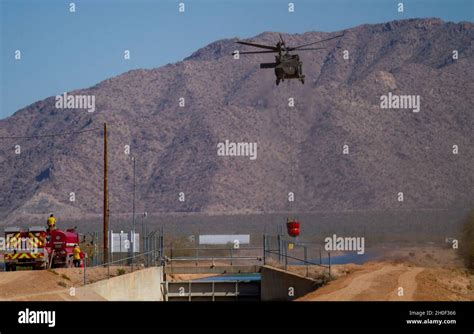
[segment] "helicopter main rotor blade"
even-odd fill
[[[298,47],[291,47],[287,49],[288,51],[297,50],[304,47],[312,45],[319,43],[320,43],[344,36],[344,34],[339,34],[341,35],[334,36],[329,38],[314,42],[297,46]]]
[[[277,51],[278,49],[276,47],[272,46],[264,45],[255,43],[240,41],[235,42],[241,44],[245,45],[252,46],[265,49]]]
[[[240,54],[256,54],[271,53],[275,53],[278,51],[247,51],[245,52],[238,52]],[[234,55],[237,53],[235,52],[233,52],[232,55]]]
[[[280,32],[279,35],[281,41],[284,46],[285,44],[284,40],[281,34]]]
[[[314,50],[327,50],[327,48],[300,48],[298,49],[297,50],[297,51],[301,51]]]

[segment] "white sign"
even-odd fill
[[[222,245],[231,243],[232,244],[249,244],[250,242],[250,235],[242,235],[236,234],[234,235],[199,235],[199,244],[202,245]]]
[[[130,251],[133,246],[133,252],[139,252],[140,247],[139,246],[140,241],[140,237],[138,233],[134,233],[134,238],[129,237],[133,235],[133,232],[125,233],[122,231],[119,233],[114,233],[111,230],[110,235],[110,251],[113,253],[126,253]],[[133,244],[132,239],[136,240]]]

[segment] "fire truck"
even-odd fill
[[[31,269],[35,270],[53,268],[62,268],[73,267],[73,253],[74,245],[79,243],[79,234],[73,229],[68,229],[65,231],[57,229],[50,231],[44,227],[38,226],[34,226],[26,229],[22,229],[18,227],[9,227],[5,228],[5,249],[4,258],[6,271],[14,271],[18,269]],[[83,266],[84,253],[81,253],[81,266]]]

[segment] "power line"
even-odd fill
[[[67,132],[52,134],[37,135],[27,136],[1,136],[0,139],[24,139],[41,138],[50,137],[65,136],[89,132],[103,130],[100,128],[92,128],[94,129],[81,130],[77,131]]]

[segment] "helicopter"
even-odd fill
[[[276,76],[276,85],[278,86],[280,82],[284,81],[286,79],[299,79],[303,85],[305,80],[302,70],[302,63],[298,54],[290,54],[290,51],[299,51],[320,50],[327,49],[323,47],[307,48],[309,46],[342,37],[345,34],[342,34],[314,42],[293,47],[288,47],[285,42],[281,34],[279,34],[280,39],[275,46],[266,45],[242,41],[237,41],[236,43],[255,47],[265,49],[265,51],[246,51],[244,52],[234,51],[232,55],[241,54],[253,54],[274,53],[278,53],[275,56],[275,62],[271,63],[261,63],[259,68],[264,69],[273,68]]]

